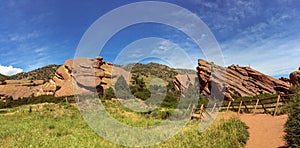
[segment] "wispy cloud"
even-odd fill
[[[194,69],[196,64],[196,62],[190,59],[190,58],[186,52],[181,48],[177,45],[173,43],[170,41],[159,38],[143,38],[145,39],[138,40],[129,45],[125,48],[123,50],[119,55],[114,62],[114,63],[119,64],[123,64],[136,63],[140,62],[149,58],[155,58],[165,62],[163,63],[168,63],[167,65],[171,67],[179,68],[183,68]]]
[[[271,2],[254,0],[255,1],[247,1],[239,0],[235,1],[225,0],[215,2],[203,0],[197,1],[194,2],[201,6],[198,10],[198,15],[205,21],[215,34],[223,50],[226,65],[236,64],[243,65],[249,65],[252,67],[269,75],[276,76],[285,76],[296,69],[299,65],[300,48],[299,41],[300,34],[298,30],[300,25],[299,8],[294,0],[289,0],[285,1],[275,0]]]
[[[7,41],[18,42],[22,42],[32,39],[39,37],[39,32],[38,34],[35,30],[35,32],[26,33],[20,34],[21,33],[17,33],[10,35],[9,36],[9,40]]]
[[[293,71],[299,66],[300,48],[299,44],[300,40],[297,36],[282,37],[282,34],[278,33],[280,34],[275,34],[266,38],[258,37],[254,36],[250,37],[249,36],[241,37],[235,40],[230,40],[221,44],[221,45],[224,50],[225,60],[227,65],[233,64],[248,65],[256,69],[269,75],[276,76],[280,75],[283,76],[288,74]]]

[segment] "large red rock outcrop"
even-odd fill
[[[54,82],[55,81],[49,80],[49,82],[44,82],[44,80],[37,80],[33,81],[27,80],[5,80],[0,86],[0,95],[5,96],[9,96],[13,97],[13,99],[25,98],[29,97],[33,95],[34,96],[49,95],[53,95],[56,89],[56,86]]]
[[[267,93],[274,94],[278,91],[283,92],[288,92],[290,87],[289,83],[276,79],[259,72],[249,67],[238,66],[236,65],[232,65],[226,68],[213,64],[201,59],[198,60],[198,65],[197,69],[200,86],[200,90],[203,95],[208,95],[211,93],[210,87],[213,82],[216,86],[222,88],[220,85],[225,83],[225,89],[226,93],[228,93],[232,96],[254,96],[260,94]]]
[[[298,70],[291,73],[290,76],[290,82],[294,85],[299,85],[300,83],[300,66]]]
[[[106,64],[102,57],[98,56],[97,55],[96,59],[89,59],[85,58],[71,59],[66,61],[62,66],[58,68],[55,75],[53,79],[58,88],[54,95],[58,97],[63,96],[69,96],[77,94],[91,93],[96,91],[101,92],[105,91],[109,87],[111,87],[111,82],[112,75],[111,73],[113,66],[112,64]]]
[[[194,74],[180,74],[176,76],[173,82],[174,84],[175,89],[178,90],[183,90],[187,88],[189,88],[187,87],[191,84],[194,85],[195,81],[195,80],[197,77],[196,73]]]
[[[0,94],[1,98],[11,96],[15,99],[22,98],[26,98],[32,96],[51,95],[55,95],[56,97],[69,96],[80,94],[99,92],[104,92],[115,83],[116,79],[120,76],[124,76],[126,80],[130,77],[130,74],[121,68],[119,67],[114,67],[111,62],[106,63],[101,56],[97,56],[95,59],[81,58],[68,60],[61,66],[57,70],[54,77],[47,82],[40,80],[31,81],[29,80],[6,80],[0,83]],[[111,74],[114,73],[114,76]]]

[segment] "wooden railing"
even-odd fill
[[[259,113],[259,111],[263,111],[260,113],[269,113],[271,112],[274,116],[278,114],[278,109],[289,102],[294,94],[288,94],[282,95],[284,94],[279,94],[279,95],[271,97],[265,98],[260,98],[249,100],[231,101],[223,102],[222,104],[218,103],[214,103],[214,106],[210,105],[210,107],[208,107],[204,104],[200,105],[200,107],[195,107],[192,116],[192,118],[203,118],[204,116],[211,117],[212,117],[212,113],[216,111],[216,109],[228,111],[230,110],[235,111],[239,114],[242,112],[251,113]]]
[[[278,95],[273,97],[263,98],[258,98],[255,100],[248,100],[232,101],[228,102],[226,110],[228,111],[230,109],[234,111],[238,110],[237,111],[238,114],[242,111],[249,113],[253,112],[256,113],[260,110],[263,110],[263,113],[269,113],[271,109],[273,112],[274,117],[277,113],[278,112],[278,108],[289,102],[293,94],[285,95],[280,94]],[[224,102],[222,107],[224,107],[227,105]]]

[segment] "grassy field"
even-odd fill
[[[44,104],[26,105],[9,109],[0,109],[0,146],[3,147],[123,147],[105,140],[97,135],[85,122],[77,109],[69,104],[63,103],[56,104],[52,103],[42,103]],[[223,147],[243,147],[248,138],[247,126],[239,120],[235,118],[230,119],[217,119],[212,126],[212,127],[203,133],[198,132],[199,121],[192,121],[180,132],[175,136],[160,144],[151,147]],[[112,102],[107,102],[106,105],[107,109],[115,118],[124,123],[136,126],[147,126],[159,123],[163,119],[157,119],[146,117],[142,114],[138,114],[122,108]]]

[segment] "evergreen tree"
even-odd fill
[[[300,147],[300,109],[300,90],[295,97],[293,97],[288,108],[288,119],[286,123],[285,124],[285,130],[286,134],[285,137],[284,137],[288,145],[288,147]]]
[[[117,98],[124,99],[128,99],[132,98],[131,92],[127,83],[124,77],[122,76],[120,76],[117,80],[116,84],[115,82],[115,86],[116,94]]]

